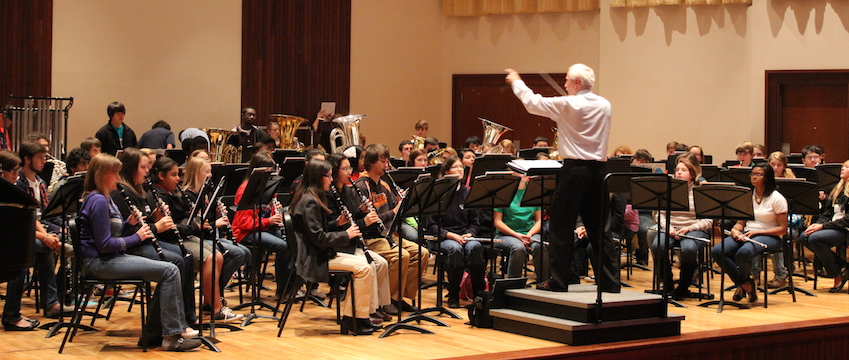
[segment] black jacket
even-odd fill
[[[438,234],[440,239],[444,239],[448,232],[452,232],[461,235],[468,233],[474,237],[477,236],[480,229],[480,223],[477,209],[462,209],[461,205],[465,203],[467,197],[470,189],[462,185],[453,198],[451,203],[441,218],[441,232]],[[433,216],[429,216],[426,221],[427,231],[430,234],[436,234],[440,229],[440,224],[437,224],[437,219]]]
[[[326,219],[326,214],[319,203],[319,200],[310,195],[304,195],[292,209],[292,218],[295,236],[295,263],[296,273],[307,282],[327,282],[329,278],[328,260],[335,256],[334,247],[343,246],[349,243],[350,239],[345,231],[330,231]]]
[[[111,124],[108,121],[107,124],[100,128],[96,133],[95,137],[102,142],[102,152],[115,156],[118,150],[120,150],[131,147],[138,147],[137,137],[132,129],[125,123],[123,124],[124,128],[123,133],[123,147],[117,132]]]
[[[816,222],[823,225],[823,229],[832,229],[845,230],[849,225],[849,219],[845,217],[832,221],[834,214],[834,208],[828,198],[820,211],[820,215]],[[845,211],[849,210],[849,198],[841,192],[835,202],[841,206]]]

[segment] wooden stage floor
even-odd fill
[[[381,340],[377,335],[356,337],[339,335],[335,320],[335,309],[324,309],[308,303],[303,313],[293,311],[282,337],[276,338],[276,321],[260,319],[238,332],[217,331],[221,353],[199,350],[181,354],[152,350],[145,353],[135,345],[141,330],[137,310],[128,314],[126,303],[117,305],[111,321],[97,320],[98,332],[79,332],[75,342],[68,344],[63,355],[56,354],[64,333],[45,340],[46,330],[31,332],[0,332],[0,359],[52,359],[56,358],[145,359],[173,358],[188,359],[249,359],[253,358],[346,359],[425,359],[460,357],[500,358],[534,356],[555,353],[578,353],[588,351],[612,351],[640,345],[643,341],[573,347],[553,342],[487,329],[478,329],[465,325],[466,309],[456,309],[462,320],[440,317],[452,327],[439,327],[425,322],[422,326],[435,332],[433,336],[402,331]],[[793,303],[788,293],[769,296],[769,309],[762,308],[763,295],[753,309],[741,310],[728,306],[723,313],[718,314],[715,307],[709,308],[697,307],[698,300],[684,300],[685,308],[668,307],[670,312],[685,315],[681,336],[661,339],[660,343],[733,333],[755,333],[810,323],[847,322],[849,315],[846,290],[837,294],[828,293],[832,280],[820,278],[819,290],[813,290],[812,282],[798,282],[797,286],[815,293],[817,298],[797,293],[798,302]],[[641,291],[651,286],[651,272],[636,270],[630,281],[625,279],[623,270],[623,280],[633,285],[636,290]],[[32,298],[24,298],[22,314],[39,318],[43,323],[49,321],[34,313],[34,302]],[[434,304],[435,288],[424,291],[425,305]],[[231,305],[239,301],[234,292],[226,295]],[[715,294],[720,286],[717,275],[711,283]],[[271,314],[265,310],[259,310],[259,314]],[[432,281],[433,277],[428,270],[427,278]],[[271,296],[265,296],[266,300],[273,303]],[[732,292],[726,292],[729,300]]]

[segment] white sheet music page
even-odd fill
[[[558,169],[562,167],[562,165],[559,161],[555,160],[533,160],[517,159],[509,162],[508,165],[511,168],[520,172],[526,173],[529,169],[538,169],[542,168],[547,169]]]

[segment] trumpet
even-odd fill
[[[126,192],[123,185],[119,184],[119,190],[122,196],[130,209],[131,213],[136,216],[139,222],[145,221],[147,218],[135,204]],[[167,260],[158,241],[154,235],[151,239],[151,243],[153,246],[160,260],[166,261]]]

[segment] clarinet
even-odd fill
[[[403,201],[406,195],[394,180],[394,179],[387,171],[386,175],[390,180],[395,190],[398,194],[399,198],[399,202]]]
[[[334,196],[337,207],[340,212],[345,215],[348,222],[353,226],[355,223],[352,214],[347,207],[343,202],[340,196],[337,188],[335,184],[331,184],[330,188]],[[357,239],[363,248],[367,262],[371,263],[373,260],[368,252],[368,248],[362,235],[358,235]]]
[[[220,199],[216,199],[216,204],[217,208],[216,209],[218,213],[219,217],[228,217],[228,211],[226,207],[223,203]],[[232,236],[232,232],[233,234],[231,223],[230,225],[229,220],[226,226],[226,231],[228,235]],[[228,237],[229,239],[229,236],[225,236]]]
[[[167,217],[171,217],[170,209],[163,199],[159,197],[154,189],[152,181],[148,179],[147,183],[153,195],[157,202],[157,207],[162,211],[163,215]],[[191,256],[191,254],[185,247],[184,240],[177,227],[177,224],[173,222],[173,217],[172,222],[173,224],[171,229],[175,234],[177,238],[177,241],[183,256],[187,258]]]
[[[130,209],[131,213],[136,216],[139,221],[145,221],[147,218],[135,204],[126,192],[123,185],[119,185],[119,190],[125,201]],[[155,236],[151,237],[151,242],[160,260],[167,261],[166,256],[165,256],[159,243]]]
[[[366,206],[369,212],[373,212],[377,213],[376,209],[373,204],[360,190],[353,182],[354,181],[349,178],[350,185],[352,186],[359,196],[361,200]],[[391,238],[388,233],[388,229],[378,215],[378,222],[377,222],[380,234],[386,238],[392,249],[397,245]]]

